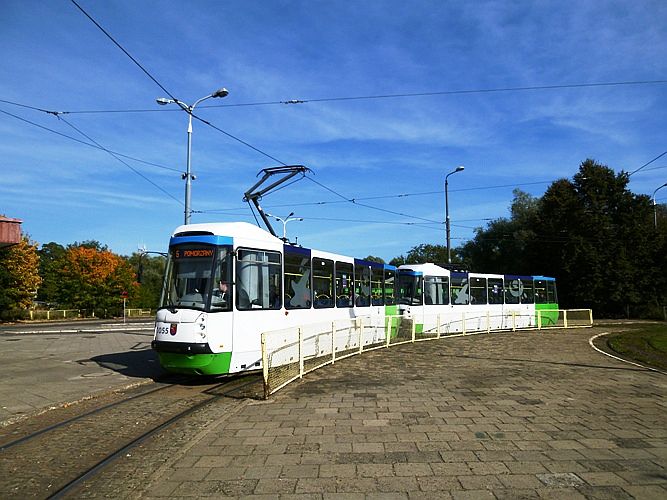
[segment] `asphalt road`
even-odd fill
[[[51,407],[73,402],[89,396],[137,384],[150,382],[162,373],[156,355],[149,346],[153,335],[153,321],[144,318],[125,322],[104,320],[19,324],[0,326],[0,424],[37,413]]]

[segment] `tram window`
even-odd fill
[[[239,249],[237,253],[236,294],[236,305],[238,310],[256,310],[277,309],[281,308],[281,253],[261,250]]]
[[[388,269],[384,271],[384,303],[387,305],[392,305],[396,304],[396,294],[395,283],[396,285],[395,276],[395,271]]]
[[[399,303],[411,305],[423,305],[423,292],[422,288],[423,284],[423,276],[412,274],[405,274],[401,273],[399,276],[399,285],[398,289]]]
[[[233,297],[232,274],[232,269],[233,255],[230,248],[222,247],[218,249],[218,253],[215,264],[214,270],[213,291],[212,289],[210,311],[220,311],[231,310]]]
[[[547,300],[548,303],[553,304],[557,303],[557,297],[556,286],[555,281],[550,280],[546,282]]]
[[[313,258],[312,262],[313,274],[313,291],[315,299],[314,304],[314,308],[325,308],[334,307],[334,264],[333,260],[317,258]]]
[[[534,285],[532,279],[522,279],[523,288],[523,292],[521,296],[521,304],[533,304],[535,300],[534,293]]]
[[[545,280],[535,280],[534,284],[535,302],[539,304],[547,303],[547,299],[546,282]]]
[[[336,303],[337,307],[353,307],[353,291],[354,287],[353,270],[353,263],[337,262],[335,264],[335,283]]]
[[[487,279],[478,277],[470,277],[469,281],[470,283],[470,295],[471,303],[474,304],[483,305],[487,304]]]
[[[503,278],[488,278],[487,283],[487,295],[489,304],[504,304],[503,293]]]
[[[446,276],[426,276],[424,279],[424,301],[425,305],[445,305],[449,303],[449,278]]]
[[[467,276],[451,276],[451,288],[452,304],[457,305],[466,305],[470,303],[469,294],[469,285]]]
[[[505,304],[519,304],[521,295],[523,291],[523,285],[520,279],[514,278],[510,279],[506,282],[505,295]]]
[[[311,265],[310,258],[300,253],[286,251],[285,252],[285,273],[284,277],[285,283],[285,293],[284,300],[286,309],[303,309],[310,308],[312,303],[311,285],[310,281],[311,273]]]
[[[384,304],[383,297],[383,268],[371,268],[371,304],[375,306],[380,306]]]
[[[371,280],[370,269],[368,266],[360,265],[355,265],[355,305],[358,307],[366,307],[370,305]]]

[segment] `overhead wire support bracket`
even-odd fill
[[[292,165],[288,166],[274,167],[262,169],[257,175],[263,174],[262,178],[254,185],[244,193],[243,201],[254,204],[267,228],[272,235],[278,237],[265,213],[258,202],[266,194],[300,173],[305,176],[306,173],[311,171],[308,167],[301,165]],[[263,184],[272,176],[284,174],[280,179],[261,189],[257,189]]]

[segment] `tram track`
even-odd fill
[[[92,408],[86,408],[74,415],[67,415],[55,422],[39,423],[21,422],[0,430],[0,497],[5,498],[66,498],[120,457],[176,423],[223,398],[253,396],[259,381],[255,374],[205,382],[189,379],[178,383],[149,388],[139,387],[110,402],[105,401]]]

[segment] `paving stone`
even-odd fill
[[[549,473],[548,469],[540,462],[532,461],[507,461],[504,463],[507,468],[512,474],[528,474]]]
[[[614,486],[599,486],[583,485],[577,489],[581,493],[587,498],[605,500],[633,500],[633,497],[628,494],[629,493],[620,487]]]
[[[302,478],[298,479],[295,489],[295,494],[304,494],[306,493],[313,494],[336,493],[338,484],[336,479],[332,477],[325,478],[319,477],[321,478]],[[284,498],[282,494],[280,498]]]
[[[335,491],[346,493],[363,493],[361,494],[376,493],[379,491],[377,481],[373,478],[357,478],[353,480],[349,480],[338,478],[336,480],[337,486]]]
[[[495,499],[495,495],[491,492],[487,490],[470,490],[468,491],[453,491],[451,492],[453,500],[482,500],[486,498],[491,499]]]
[[[518,489],[509,488],[505,489],[496,489],[492,492],[497,500],[535,500],[540,498],[540,497],[536,490],[526,489]]]
[[[645,500],[664,500],[667,496],[667,484],[662,486],[648,485],[642,485],[638,486],[634,485],[630,486],[624,486],[623,489],[629,493],[632,497]]]
[[[520,490],[535,490],[541,488],[544,484],[533,474],[509,474],[507,475],[499,475],[498,478],[505,488]],[[537,496],[537,493],[534,492],[530,494]]]
[[[472,475],[470,476],[457,476],[457,478],[461,484],[464,490],[491,490],[504,487],[499,478],[495,475]]]
[[[611,472],[581,472],[577,475],[582,478],[589,484],[593,486],[614,485],[623,485],[627,484],[627,481],[621,478],[617,473]]]
[[[260,467],[254,466],[252,467],[247,467],[244,473],[244,477],[248,479],[279,478],[282,470],[282,466],[262,466]]]
[[[410,477],[419,476],[428,476],[433,474],[433,471],[428,463],[399,463],[393,465],[394,472],[396,476],[406,476]]]
[[[254,489],[254,494],[277,494],[294,493],[298,479],[290,478],[263,478],[256,481],[256,486]]]
[[[573,473],[542,473],[536,475],[539,480],[547,486],[553,488],[576,487],[581,486],[585,483],[580,477]]]
[[[246,467],[226,466],[227,467],[212,468],[209,472],[205,477],[205,481],[220,480],[239,480],[244,478]]]
[[[663,485],[667,483],[667,475],[664,471],[658,472],[632,471],[620,471],[616,473],[629,484],[636,485],[643,485],[654,484]]]
[[[474,475],[491,475],[506,474],[510,472],[506,465],[502,462],[471,462],[467,464]]]
[[[449,476],[468,475],[472,475],[473,473],[469,465],[465,462],[450,462],[448,463],[431,463],[430,465],[434,475],[439,476]]]
[[[578,489],[571,487],[564,487],[562,488],[541,488],[536,490],[538,494],[541,499],[552,500],[587,500],[585,495],[581,493]]]
[[[450,493],[454,490],[461,490],[462,488],[461,482],[454,476],[417,476],[416,480],[420,490],[427,492],[438,492],[449,491]]]

